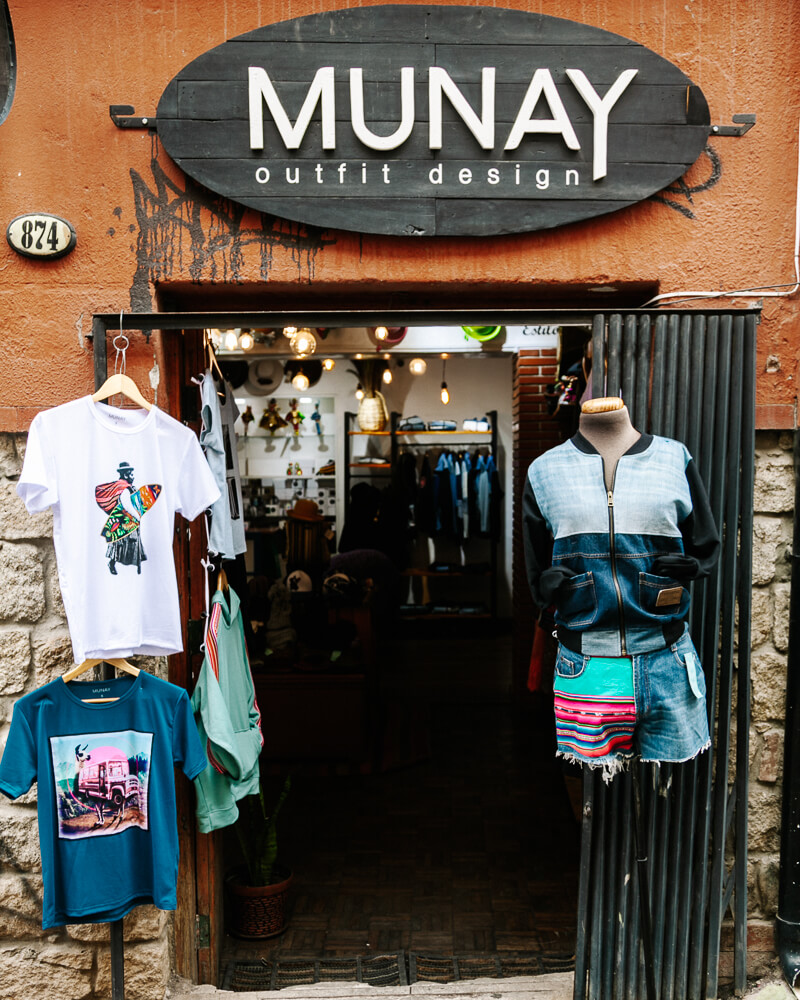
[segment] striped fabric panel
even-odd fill
[[[221,604],[215,603],[212,607],[206,639],[206,649],[210,664],[218,681],[219,678],[219,663],[218,640],[219,623],[221,615]]]
[[[558,691],[554,703],[555,707],[557,742],[559,751],[593,759],[603,757],[615,752],[631,752],[636,719],[636,706],[633,698],[608,696],[597,698],[587,696],[569,697]]]

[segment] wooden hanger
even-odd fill
[[[66,671],[62,676],[63,683],[67,683],[97,665],[105,662],[135,677],[139,675],[140,669],[129,663],[126,659],[118,658],[107,659],[97,658],[90,658]],[[111,698],[89,698],[80,700],[89,703],[103,703],[115,701],[119,698],[113,697]]]
[[[113,342],[116,351],[115,366],[115,371],[91,397],[94,403],[111,397],[117,394],[123,394],[140,407],[148,411],[152,409],[153,404],[145,399],[134,381],[124,373],[126,352],[130,342],[123,331],[123,320],[124,310],[120,310],[120,330]]]
[[[226,573],[223,567],[221,566],[217,575],[216,589],[224,593],[228,593],[229,586]]]
[[[225,378],[219,366],[211,339],[204,332],[204,336],[208,355],[208,363],[209,369],[215,368],[218,374],[223,390],[224,388]],[[224,396],[224,391],[222,392],[218,392],[218,395]]]
[[[134,381],[127,374],[117,373],[110,376],[96,392],[91,397],[95,403],[121,393],[144,409],[150,411],[153,405],[145,399]]]

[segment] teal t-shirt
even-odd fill
[[[43,927],[117,920],[137,905],[151,903],[164,910],[175,909],[179,851],[177,830],[174,766],[178,765],[191,780],[207,766],[186,691],[143,671],[136,677],[65,683],[59,678],[24,696],[15,704],[8,738],[0,765],[0,790],[13,800],[38,783],[38,818],[43,880]],[[81,700],[93,697],[117,697],[116,701],[92,704]]]

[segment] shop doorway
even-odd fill
[[[469,610],[465,616],[449,605],[434,614],[413,614],[379,636],[380,692],[343,690],[354,678],[329,676],[321,689],[309,673],[279,676],[277,687],[256,672],[268,744],[292,739],[298,756],[265,764],[274,773],[287,766],[295,772],[295,788],[285,809],[281,837],[298,852],[295,901],[289,930],[276,945],[286,959],[318,949],[321,957],[391,949],[418,957],[501,955],[508,960],[534,954],[538,969],[549,960],[570,959],[574,934],[578,828],[561,769],[554,763],[550,713],[523,702],[514,687],[510,587],[497,581],[496,551],[510,533],[513,455],[511,424],[514,354],[448,359],[447,379],[454,397],[471,401],[457,412],[484,420],[489,409],[491,427],[457,443],[494,456],[505,474],[501,492],[508,502],[501,537],[471,542],[466,558],[479,573],[461,574],[448,567],[438,580],[415,575],[429,560],[458,557],[458,546],[421,547],[420,562],[402,577],[403,603],[426,613],[443,601]],[[198,977],[220,982],[231,953],[246,954],[223,935],[223,871],[237,851],[236,842],[223,837],[195,837],[196,909],[209,917],[207,947],[198,950]],[[401,430],[400,418],[421,409],[426,419],[434,416],[409,390],[397,397],[386,392],[398,434],[385,444],[396,459],[419,445],[419,457],[444,450]],[[318,877],[321,856],[300,856],[311,842],[320,848],[317,826],[322,815],[328,823],[330,842],[352,845],[336,862],[343,874],[332,894],[330,862],[327,877]],[[168,370],[183,370],[182,386],[204,366],[197,335],[174,338]],[[353,879],[346,870],[359,838],[346,831],[352,818],[360,818],[362,835],[371,827],[378,850],[361,849],[373,862],[372,877],[366,867]],[[189,571],[184,590],[188,620],[196,621],[203,606],[203,580]],[[356,429],[347,441],[353,466],[350,489],[362,474],[361,459],[375,443]],[[181,390],[180,418],[192,422],[196,387]],[[444,358],[427,354],[437,403]],[[402,817],[406,835],[404,849],[386,839]],[[320,908],[330,913],[325,934],[309,934],[309,925],[320,928]],[[250,448],[251,469],[259,472],[263,444]],[[297,710],[299,698],[312,701],[310,725]],[[200,659],[189,655],[186,669],[189,688]],[[352,745],[358,730],[367,730],[360,755]],[[499,560],[510,580],[510,552]],[[317,715],[320,699],[327,704],[326,717]],[[496,409],[504,432],[498,440]],[[464,377],[470,367],[478,382]],[[368,702],[359,713],[358,697]],[[277,948],[261,948],[262,957]]]
[[[644,777],[646,838],[652,849],[648,864],[655,935],[654,950],[661,982],[675,982],[678,995],[700,998],[716,994],[721,920],[732,901],[735,920],[736,980],[744,986],[746,909],[746,806],[748,721],[750,541],[752,523],[753,441],[753,398],[756,313],[638,313],[593,316],[595,395],[620,389],[644,427],[686,440],[698,456],[712,492],[712,505],[727,542],[716,578],[706,583],[694,603],[693,633],[701,634],[709,686],[718,693],[712,752],[687,767],[676,767],[663,785],[656,774]],[[643,959],[634,894],[637,882],[631,859],[629,783],[615,781],[609,789],[590,777],[584,781],[580,879],[577,911],[581,916],[577,947],[576,996],[600,996],[624,969],[631,996],[643,996]],[[178,972],[210,982],[217,978],[222,937],[222,861],[220,844],[213,838],[195,838],[187,789],[182,828],[182,897],[177,918]],[[279,325],[298,317],[231,314],[196,318],[205,325]],[[187,316],[127,316],[126,327],[138,329],[187,329]],[[117,323],[117,317],[98,316],[94,325],[97,378],[105,377],[105,331]],[[180,414],[181,347],[166,370],[175,373],[170,409]],[[730,722],[734,706],[737,720],[736,775],[730,790],[725,780],[731,755]],[[192,678],[192,658],[189,654],[173,666],[172,680],[185,683]],[[351,316],[348,322],[401,322],[404,316]],[[431,315],[429,321],[491,321],[491,314],[467,317]],[[736,847],[733,869],[726,868],[725,840],[733,831]],[[180,547],[200,560],[199,540],[180,538]],[[186,594],[190,616],[200,582],[196,575]],[[542,321],[541,314],[514,314],[519,323]],[[679,893],[670,899],[671,871],[677,872]],[[618,908],[626,914],[621,933],[612,917]],[[734,648],[736,652],[738,699],[733,692]],[[333,322],[327,317],[308,317],[308,322]],[[736,602],[740,613],[736,628],[733,615]],[[721,626],[719,656],[714,642]],[[691,855],[692,866],[679,862]]]

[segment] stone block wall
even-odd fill
[[[756,446],[755,507],[754,527],[751,660],[752,693],[751,708],[748,871],[748,972],[760,976],[774,964],[773,928],[778,902],[778,890],[786,670],[787,662],[792,534],[795,489],[791,432],[758,432]]]
[[[42,884],[37,825],[36,784],[29,793],[12,803],[0,794],[0,1000],[13,1000],[33,994],[76,1000],[98,1000],[111,996],[109,937],[108,926],[83,924],[45,931],[41,928]],[[15,700],[60,675],[72,665],[73,659],[58,579],[52,540],[51,513],[30,516],[14,491],[24,456],[26,435],[4,433],[0,435],[0,744],[4,746]],[[169,944],[170,916],[150,906],[136,908],[124,921],[125,953],[125,989],[127,1000],[155,1000],[163,995],[169,972]]]

